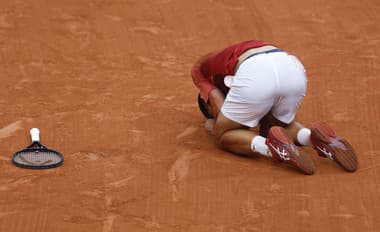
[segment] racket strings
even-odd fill
[[[14,161],[20,164],[25,165],[39,166],[48,165],[53,165],[62,162],[62,157],[59,153],[47,150],[38,150],[34,151],[22,151],[17,154],[14,159]]]

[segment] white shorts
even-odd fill
[[[242,63],[234,76],[226,76],[225,83],[230,89],[221,110],[224,116],[236,122],[249,127],[255,127],[259,122],[267,113],[271,112],[275,118],[287,124],[293,121],[297,110],[306,93],[307,85],[307,79],[304,67],[296,57],[283,52],[275,52],[260,54],[249,58]]]

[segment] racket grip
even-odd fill
[[[40,138],[39,137],[39,133],[40,133],[38,128],[33,128],[30,130],[30,134],[31,136],[32,142],[39,142]]]

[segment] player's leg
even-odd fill
[[[265,138],[258,136],[255,132],[248,130],[248,127],[241,124],[233,121],[225,117],[220,111],[225,99],[225,97],[222,92],[218,89],[214,89],[209,96],[209,100],[206,106],[207,108],[207,112],[211,114],[214,119],[210,118],[206,120],[206,129],[214,132],[218,145],[224,149],[237,154],[247,155],[251,155],[259,153],[265,156],[271,156],[267,147],[265,144]],[[217,124],[207,126],[207,122]],[[210,122],[211,119],[214,122]],[[218,120],[213,120],[216,118]]]
[[[262,136],[251,130],[248,130],[249,127],[236,122],[229,119],[222,114],[224,113],[220,113],[221,107],[224,102],[224,96],[220,90],[216,89],[211,92],[209,99],[209,103],[208,103],[210,111],[213,112],[214,117],[217,118],[214,131],[218,145],[222,148],[231,152],[238,154],[250,156],[260,154],[267,157],[271,157],[272,155],[266,143],[266,138]],[[227,103],[228,106],[232,103]],[[225,108],[229,108],[227,105]]]
[[[270,128],[274,126],[278,126],[283,127],[286,131],[287,133],[297,145],[308,146],[312,145],[311,144],[310,139],[310,130],[306,128],[300,123],[296,121],[293,121],[287,124],[279,120],[270,112],[264,118],[260,120],[260,135],[266,137],[268,133]]]
[[[357,169],[358,165],[357,159],[354,150],[349,142],[339,137],[335,134],[334,130],[325,123],[320,121],[313,123],[310,129],[303,127],[300,123],[294,122],[288,129],[289,133],[293,135],[299,145],[306,146],[311,146],[318,152],[319,156],[330,159],[336,162],[345,170],[351,172],[355,171]]]
[[[336,135],[333,129],[323,122],[317,121],[312,124],[310,131],[310,136],[309,140],[316,151],[318,152],[319,156],[331,159],[337,163],[345,170],[349,172],[353,172],[357,170],[358,166],[358,163],[355,152],[353,148],[348,141]]]
[[[248,155],[248,156],[253,155],[260,154],[278,162],[285,162],[298,169],[305,174],[313,174],[315,169],[314,164],[310,157],[301,150],[298,150],[291,139],[282,127],[276,126],[271,127],[268,134],[268,138],[265,138],[250,130],[246,127],[227,118],[221,112],[218,116],[215,128],[215,133],[219,146],[224,149],[237,154]]]
[[[306,174],[312,174],[314,171],[314,164],[307,154],[298,151],[291,138],[289,138],[284,129],[280,127],[272,127],[269,131],[268,139],[246,128],[256,127],[261,119],[270,111],[276,98],[277,85],[277,81],[274,77],[275,73],[270,59],[263,54],[263,57],[245,61],[240,67],[231,84],[230,89],[216,121],[215,130],[217,141],[224,149],[241,154],[250,155],[258,152],[263,155],[272,157],[273,160],[285,162],[297,168]]]
[[[257,126],[260,120],[271,108],[273,101],[274,82],[267,78],[263,74],[259,76],[252,75],[250,72],[260,65],[256,64],[254,68],[250,67],[251,63],[245,64],[243,62],[230,84],[230,89],[220,109],[216,122],[214,130],[218,144],[223,148],[229,151],[240,154],[249,155],[257,153],[267,156],[272,156],[265,142],[266,138],[249,129]],[[212,104],[211,98],[209,103]]]
[[[296,112],[306,92],[306,87],[307,79],[302,64],[293,56],[289,56],[285,57],[278,57],[278,61],[277,65],[279,69],[279,80],[280,92],[282,97],[277,101],[272,110],[273,116],[278,120],[290,124],[286,128],[289,135],[300,145],[309,146],[313,146],[317,151],[320,156],[330,158],[336,162],[347,171],[355,171],[357,168],[357,160],[351,145],[347,141],[336,136],[334,132],[327,124],[320,122],[313,123],[311,129],[306,128],[297,122],[293,122]]]
[[[303,126],[300,122],[294,121],[286,127],[286,129],[288,133],[294,140],[297,145],[302,146],[311,146],[310,136],[311,132],[310,129],[307,128]]]
[[[260,121],[260,135],[266,137],[267,137],[269,131],[271,127],[275,126],[279,126],[284,128],[288,126],[289,124],[283,122],[277,119],[273,116],[271,112],[268,112]]]
[[[347,140],[345,140],[336,136],[334,131],[325,123],[321,122],[313,122],[311,129],[305,127],[298,122],[294,121],[287,126],[283,126],[283,123],[270,114],[271,115],[265,116],[266,120],[263,121],[261,125],[262,127],[267,128],[269,124],[272,128],[272,126],[282,126],[286,129],[287,134],[291,137],[296,144],[302,146],[311,146],[318,152],[319,156],[330,159],[338,163],[341,167],[347,171],[352,172],[356,170],[358,166],[357,159],[354,150]]]
[[[310,136],[311,132],[310,129],[306,128],[300,123],[296,121],[293,121],[288,124],[281,121],[274,117],[272,113],[270,111],[260,122],[260,135],[261,135],[266,137],[268,133],[270,128],[274,126],[278,126],[283,127],[286,131],[287,133],[297,145],[306,146],[311,146]]]
[[[218,145],[224,149],[237,154],[246,155],[250,156],[258,153],[271,158],[271,155],[268,148],[265,144],[265,138],[260,136],[252,130],[248,130],[248,127],[241,124],[233,121],[224,116],[223,113],[219,113],[216,122],[214,131]]]

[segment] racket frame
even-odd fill
[[[64,156],[59,152],[49,148],[48,147],[43,145],[39,142],[37,141],[33,141],[32,144],[25,148],[14,153],[12,160],[13,164],[17,166],[22,168],[35,169],[47,169],[57,167],[63,164],[64,160]],[[59,157],[61,158],[61,161],[60,162],[48,165],[39,165],[41,166],[33,165],[28,165],[19,163],[15,160],[17,156],[21,153],[26,152],[35,152],[37,151],[46,151],[54,153]]]

